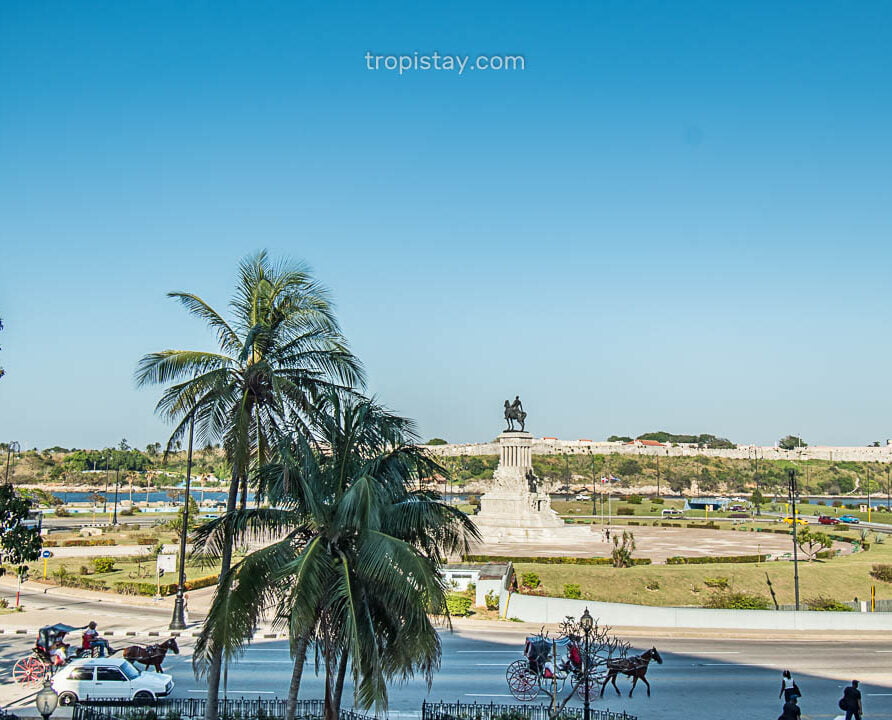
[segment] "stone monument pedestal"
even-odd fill
[[[538,484],[532,468],[532,435],[526,432],[506,431],[499,436],[500,458],[493,479],[493,489],[481,496],[480,510],[473,519],[486,543],[498,542],[502,540],[534,540],[556,536],[566,523],[551,509],[549,494],[539,491]]]

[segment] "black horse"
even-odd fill
[[[633,679],[629,695],[631,697],[639,679],[643,681],[647,687],[647,695],[650,696],[650,685],[646,678],[647,669],[651,660],[655,660],[660,665],[663,661],[655,646],[640,655],[627,658],[609,659],[607,663],[607,674],[601,687],[600,696],[603,696],[607,683],[611,682],[616,690],[618,695],[621,694],[616,684],[616,676],[621,673]]]

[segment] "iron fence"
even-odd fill
[[[422,720],[549,720],[549,707],[545,705],[531,705],[488,703],[434,703],[422,702]],[[638,720],[637,716],[630,715],[625,712],[613,712],[608,709],[590,708],[590,720]],[[584,716],[584,708],[574,707],[564,707],[560,715],[560,720],[581,720]]]
[[[79,701],[73,708],[72,720],[199,720],[204,717],[207,702],[206,698],[175,698],[140,704],[128,699],[87,699]],[[217,704],[220,720],[281,720],[286,716],[287,699],[278,698],[252,698],[241,697],[220,699]],[[323,717],[324,700],[297,700],[294,717],[299,720],[317,720]],[[351,710],[341,709],[338,720],[372,720],[368,717]]]

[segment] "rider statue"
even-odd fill
[[[510,404],[507,399],[504,404],[504,415],[508,426],[505,431],[515,431],[514,422],[517,421],[520,425],[520,431],[525,433],[525,419],[527,415],[518,396],[516,396],[514,402]]]

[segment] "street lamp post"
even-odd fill
[[[194,424],[194,413],[190,419],[184,503],[180,533],[180,541],[178,565],[178,583],[172,618],[169,626],[169,630],[182,630],[186,628],[185,617],[185,567],[186,545],[188,527],[191,477],[193,450]]]
[[[58,696],[52,687],[50,680],[47,677],[42,688],[35,696],[35,704],[38,711],[44,720],[48,720],[52,714],[56,709],[58,705]]]
[[[796,506],[796,497],[797,493],[795,477],[795,470],[791,468],[789,471],[789,493],[792,512],[792,524],[794,576],[795,606],[796,611],[800,610],[799,576],[798,571],[797,517]]]
[[[117,514],[118,502],[119,482],[119,478],[120,468],[116,468],[115,490],[114,503],[113,520],[113,524],[115,527],[118,523]]]
[[[583,669],[584,676],[583,680],[584,684],[584,716],[583,720],[590,720],[590,679],[589,675],[590,667],[589,648],[590,636],[593,626],[593,619],[586,607],[580,619],[580,626],[584,634],[584,646]]]
[[[107,497],[108,493],[109,473],[109,453],[106,453],[106,469],[105,482],[104,499],[104,503],[103,514],[105,515],[107,512]]]

